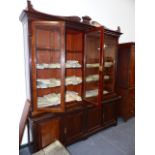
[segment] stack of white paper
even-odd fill
[[[37,79],[37,88],[47,88],[59,86],[61,85],[61,81],[58,79],[53,78],[49,79]]]
[[[105,91],[104,89],[103,94],[108,94],[109,93],[106,89]]]
[[[66,102],[75,101],[81,101],[82,100],[81,96],[79,96],[77,92],[73,91],[67,91],[66,93],[66,97],[65,95],[66,99],[65,97]]]
[[[38,69],[43,69],[48,68],[48,65],[50,64],[43,63],[41,64],[37,64],[36,67]]]
[[[93,74],[95,75],[90,75],[86,77],[86,82],[97,81],[99,80],[99,75],[97,74]]]
[[[96,89],[92,90],[86,91],[86,96],[84,97],[91,97],[99,95],[98,94],[98,89]]]
[[[61,81],[60,80],[55,78],[50,78],[52,79],[37,79],[37,88],[49,88],[59,86],[61,85]],[[73,76],[69,76],[71,77],[66,77],[65,81],[66,85],[76,85],[81,83],[82,82],[82,78],[81,77]]]
[[[104,80],[109,80],[110,78],[110,76],[108,75],[104,75]]]
[[[92,90],[86,91],[86,93],[85,97],[89,98],[87,97],[93,97],[98,95],[98,89],[96,89]],[[105,94],[109,93],[106,89],[105,91],[104,89],[103,94]]]
[[[75,76],[72,76],[68,77],[65,79],[66,85],[76,85],[81,83],[82,82],[82,78],[80,77]]]
[[[38,97],[38,106],[39,108],[43,107],[52,106],[60,104],[60,94],[52,93],[47,95],[46,95],[42,97]]]
[[[48,68],[52,68],[50,69],[55,68],[60,68],[61,67],[59,63],[52,63],[54,64],[50,64],[49,63]]]
[[[38,97],[37,100],[38,106],[39,108],[44,107],[58,105],[60,104],[61,97],[60,93],[56,94],[57,93],[50,93],[52,94],[45,95],[42,97]],[[67,91],[65,95],[65,102],[77,101],[81,101],[82,99],[77,92],[73,91]]]
[[[94,68],[99,67],[99,63],[94,63],[92,64],[86,64],[86,67],[89,68]]]
[[[81,64],[76,60],[67,60],[66,64],[66,68],[80,68],[81,66]]]
[[[41,69],[52,68],[60,68],[60,63],[51,63],[49,64],[44,63],[40,64],[37,64],[36,67],[37,69]]]
[[[104,67],[111,67],[113,64],[113,62],[104,62]]]
[[[36,64],[36,68],[39,69],[46,69],[47,68],[52,69],[57,68],[61,68],[61,67],[60,63],[52,63],[46,64],[48,63],[44,63],[40,64]],[[67,60],[66,64],[65,65],[66,68],[80,68],[81,66],[81,64],[76,60]]]
[[[93,74],[95,75],[90,75],[86,77],[86,82],[98,81],[99,79],[99,75],[97,74]],[[110,79],[110,76],[108,75],[104,75],[104,79],[106,80]]]

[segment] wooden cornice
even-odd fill
[[[85,30],[89,29],[87,30],[95,28],[97,26],[92,25],[91,22],[91,17],[87,16],[83,16],[81,19],[79,16],[61,16],[53,15],[41,12],[34,9],[31,3],[32,2],[28,0],[27,3],[27,8],[24,10],[22,12],[19,18],[21,22],[22,21],[23,22],[25,18],[27,18],[31,20],[35,19],[42,20],[51,20],[64,21],[67,23],[65,24],[72,27],[76,27],[77,24],[79,28],[79,29],[87,31]],[[117,28],[117,30],[112,30],[108,28],[103,25],[100,26],[104,27],[104,33],[111,35],[118,36],[119,36],[123,33],[120,32],[120,27]]]

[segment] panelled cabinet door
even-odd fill
[[[39,147],[40,149],[45,147],[56,140],[57,139],[61,140],[60,127],[60,119],[58,118],[54,118],[56,119],[53,119],[46,121],[43,122],[38,124],[38,128],[39,134],[37,135],[38,139],[37,138],[39,145]]]
[[[86,33],[85,36],[85,45],[84,68],[84,92],[83,97],[86,102],[94,104],[98,106],[101,106],[101,101],[103,94],[102,82],[103,66],[103,37],[103,31],[104,31],[103,27],[99,27],[92,31]]]
[[[64,90],[65,92],[64,82],[65,70],[64,66],[65,62],[65,24],[64,22],[50,21],[36,21],[32,22],[32,37],[31,44],[32,48],[31,55],[31,59],[30,61],[32,68],[31,67],[32,73],[32,96],[33,110],[36,111],[40,111],[59,112],[64,111],[65,108],[64,103]]]
[[[75,115],[75,112],[73,116],[73,114],[69,114],[64,117],[64,127],[65,143],[68,144],[69,144],[73,142],[82,137],[83,133],[84,124],[84,120],[83,111],[79,111],[78,113],[77,111]]]
[[[114,122],[118,122],[115,120],[117,120],[116,111],[116,107],[115,109],[116,103],[116,101],[114,101],[110,103],[104,105],[104,115],[103,113],[104,126],[108,125]]]
[[[94,130],[98,130],[98,127],[99,129],[102,125],[102,113],[101,108],[96,107],[94,108],[95,107],[91,108],[88,110],[87,117],[87,128],[88,132],[93,132]]]

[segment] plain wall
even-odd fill
[[[73,15],[77,15],[81,17],[85,15],[91,16],[92,20],[93,20],[97,21],[107,27],[111,29],[116,30],[118,25],[119,27],[120,25],[121,29],[121,31],[125,34],[120,37],[120,42],[126,42],[133,41],[135,40],[134,35],[134,28],[135,22],[134,17],[135,11],[134,4],[134,0],[80,0],[75,1],[71,0],[67,0],[63,1],[61,0],[57,0],[53,2],[52,0],[43,0],[37,1],[33,0],[32,2],[34,5],[38,10],[52,14],[59,15],[64,15],[68,16]]]
[[[8,49],[9,54],[3,50],[4,54],[1,62],[3,67],[5,63],[5,76],[0,78],[3,80],[11,81],[9,87],[9,92],[7,86],[6,88],[6,83],[2,83],[3,88],[4,87],[3,91],[7,93],[3,96],[3,100],[8,102],[9,107],[4,107],[8,109],[7,113],[13,116],[11,122],[9,115],[8,121],[10,122],[9,126],[13,131],[18,129],[19,122],[23,108],[26,97],[25,92],[25,77],[24,62],[24,58],[23,31],[21,22],[19,20],[19,16],[22,10],[26,8],[26,0],[19,0],[17,3],[16,0],[12,2],[5,1],[7,7],[1,6],[8,9],[3,11],[1,20],[4,22],[1,24],[1,28],[0,33],[4,33],[2,28],[6,29],[3,39],[4,43],[2,49]],[[39,11],[57,15],[65,15],[69,16],[72,15],[76,15],[80,16],[89,15],[93,20],[97,21],[107,27],[111,29],[116,30],[118,25],[121,27],[121,32],[125,33],[120,37],[120,42],[124,42],[135,41],[134,30],[134,15],[135,11],[134,6],[134,0],[79,0],[75,1],[71,0],[32,0],[33,7]],[[22,144],[27,143],[27,133],[25,133]],[[3,19],[3,13],[9,10],[9,12]],[[18,130],[15,136],[18,137]],[[14,138],[11,143],[14,143]],[[8,63],[10,64],[6,63],[6,59]],[[8,135],[12,133],[8,133]]]

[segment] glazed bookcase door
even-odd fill
[[[117,44],[118,44],[117,41],[118,40],[117,37],[110,36],[108,35],[103,36],[105,37],[104,40],[105,40],[104,45],[104,74],[103,79],[104,83],[103,81],[104,90],[103,93],[104,91],[104,96],[107,96],[113,93],[115,93],[115,80],[116,64],[116,60]]]
[[[84,100],[87,102],[97,105],[101,105],[101,101],[103,94],[103,86],[102,82],[103,70],[103,32],[103,28],[101,27],[102,28],[97,28],[93,31],[86,33],[85,38],[85,49],[84,68]]]
[[[60,112],[65,110],[64,98],[65,98],[64,92],[65,88],[64,84],[65,68],[64,69],[65,63],[65,23],[63,22],[51,21],[36,21],[32,23],[32,78],[32,85],[33,93],[32,97],[33,101],[33,105],[34,111],[43,111],[56,112]]]

